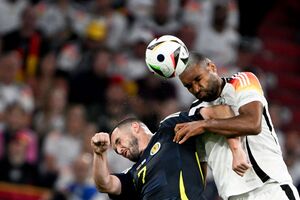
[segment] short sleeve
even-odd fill
[[[260,83],[258,79],[253,73],[249,72],[242,72],[235,74],[230,81],[234,87],[237,95],[237,104],[238,108],[246,104],[254,101],[258,101],[264,104],[265,104],[265,99],[263,90]]]
[[[134,186],[133,179],[133,178],[131,175],[130,171],[127,171],[127,172],[116,174],[112,174],[118,177],[121,183],[121,194],[119,195],[113,195],[109,194],[109,197],[113,200],[135,200],[139,199],[137,198],[138,196]]]

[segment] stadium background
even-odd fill
[[[141,118],[154,131],[160,119],[173,112],[187,108],[193,98],[180,84],[178,80],[163,80],[150,74],[144,63],[144,54],[147,43],[157,36],[168,34],[176,35],[184,41],[190,50],[200,51],[217,63],[221,75],[227,76],[237,71],[246,70],[252,71],[259,77],[269,102],[270,110],[275,128],[279,137],[284,157],[295,184],[299,191],[300,179],[300,92],[300,70],[299,66],[300,50],[300,4],[298,0],[234,1],[230,0],[73,0],[31,1],[23,0],[0,0],[0,35],[1,39],[0,68],[0,199],[108,199],[106,195],[96,192],[91,177],[90,169],[92,153],[89,144],[90,137],[98,130],[110,130],[118,120],[129,114],[133,114]],[[132,164],[110,152],[112,171],[118,173]],[[205,194],[209,199],[218,199],[216,189],[210,176]]]

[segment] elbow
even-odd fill
[[[251,131],[251,135],[258,135],[261,131],[261,127],[257,128],[256,128]]]
[[[95,184],[98,191],[102,193],[109,193],[109,181],[103,181],[105,180],[99,181],[95,179],[94,180]]]
[[[249,123],[252,124],[252,125],[249,130],[249,134],[252,135],[259,135],[257,134],[261,133],[262,127],[261,126],[261,122],[255,122],[253,123]]]
[[[97,185],[96,186],[97,190],[101,193],[109,193],[109,191],[107,190],[108,189]]]
[[[96,187],[99,192],[104,193],[109,193],[108,187],[105,186],[107,185],[98,184],[100,183],[95,182]]]

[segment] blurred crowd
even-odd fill
[[[250,66],[252,57],[259,53],[261,49],[259,38],[245,38],[238,33],[239,13],[237,2],[233,0],[113,0],[43,0],[39,1],[17,0],[1,0],[0,5],[0,162],[0,182],[33,185],[49,189],[49,193],[42,198],[47,199],[79,199],[88,200],[92,199],[107,200],[107,196],[97,191],[91,178],[91,169],[92,153],[90,147],[90,138],[97,131],[110,131],[117,121],[129,115],[134,115],[142,119],[154,133],[160,121],[169,114],[188,108],[194,97],[190,95],[177,79],[164,80],[155,76],[149,72],[144,62],[145,49],[150,41],[158,36],[169,34],[177,36],[184,41],[190,51],[198,51],[206,55],[215,62],[221,75],[228,76],[238,71],[247,70],[253,71],[260,79],[264,88],[273,87],[273,79],[256,66]],[[298,129],[282,130],[290,115],[288,110],[281,104],[270,102],[270,110],[275,127],[280,138],[284,156],[296,185],[300,184],[300,135]],[[113,172],[119,172],[129,167],[132,163],[121,158],[111,151],[110,160]],[[217,193],[210,179],[207,190],[208,199],[217,198]]]

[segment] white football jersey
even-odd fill
[[[248,103],[255,101],[261,102],[263,106],[262,129],[259,135],[247,136],[241,137],[243,147],[247,154],[252,166],[243,177],[238,176],[232,169],[232,154],[225,137],[211,133],[205,133],[201,139],[199,147],[205,147],[205,155],[199,151],[205,159],[210,167],[220,196],[224,199],[228,199],[228,197],[245,193],[263,185],[266,182],[272,180],[280,183],[292,181],[291,177],[288,172],[287,167],[283,160],[281,151],[276,134],[273,127],[268,110],[268,104],[265,98],[259,81],[253,73],[247,72],[241,72],[234,75],[230,78],[222,79],[225,81],[225,85],[219,98],[211,102],[204,102],[196,101],[191,105],[190,114],[194,112],[199,108],[214,105],[226,104],[230,106],[237,116],[240,107]]]

